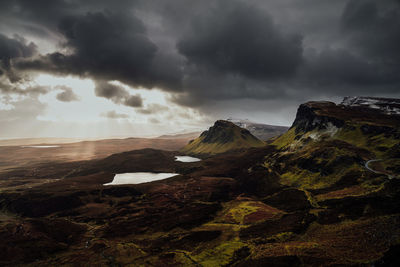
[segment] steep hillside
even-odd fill
[[[233,123],[242,128],[249,130],[251,134],[252,134],[259,139],[264,141],[276,136],[278,136],[286,132],[289,128],[284,126],[269,125],[267,124],[257,123],[247,120],[245,120],[235,119],[230,118],[227,120]]]
[[[349,183],[348,175],[351,173],[360,175],[366,169],[365,165],[374,163],[381,172],[391,176],[396,165],[389,166],[388,162],[400,157],[400,116],[393,112],[399,103],[391,99],[387,100],[380,98],[380,105],[371,105],[367,98],[352,98],[351,102],[347,97],[343,103],[338,105],[331,102],[310,102],[303,104],[299,107],[295,121],[288,132],[276,139],[273,143],[281,152],[269,156],[266,162],[266,166],[281,173],[282,183],[307,189],[317,189],[327,187],[344,180]],[[279,162],[279,166],[274,163]]]
[[[210,127],[209,130],[205,131],[197,138],[192,141],[182,149],[182,152],[189,154],[206,154],[211,155],[225,152],[234,149],[256,147],[261,147],[265,145],[265,143],[254,136],[247,130],[239,127],[233,123],[227,121],[219,120],[215,122],[214,126]]]

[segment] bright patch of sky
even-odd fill
[[[205,118],[198,111],[191,108],[180,106],[168,100],[170,98],[169,94],[156,89],[150,90],[138,88],[132,88],[114,80],[112,83],[124,87],[131,95],[140,95],[143,101],[143,107],[135,108],[113,103],[110,99],[103,98],[95,95],[95,85],[93,81],[89,79],[81,79],[73,76],[59,77],[47,74],[40,74],[35,79],[33,83],[42,86],[48,86],[53,88],[50,92],[39,96],[38,100],[46,105],[45,111],[36,117],[40,121],[44,121],[56,124],[75,133],[67,136],[99,136],[156,136],[160,134],[193,131],[197,131],[205,128],[208,124]],[[78,97],[78,101],[63,102],[56,99],[57,94],[63,91],[59,86],[66,86],[72,89],[74,93]],[[116,114],[124,116],[109,118],[104,115],[108,113]]]

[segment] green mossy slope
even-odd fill
[[[201,154],[208,155],[212,155],[226,152],[231,150],[244,148],[257,147],[261,147],[265,145],[265,143],[254,136],[247,130],[239,127],[232,123],[227,121],[223,121],[219,120],[209,130],[204,132],[197,138],[192,141],[181,150],[183,153],[197,155]]]

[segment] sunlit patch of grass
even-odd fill
[[[215,222],[235,224],[243,225],[244,224],[251,224],[260,221],[274,218],[282,215],[284,213],[277,209],[258,201],[234,201],[227,203],[220,216],[215,219]]]
[[[287,132],[275,139],[272,143],[272,145],[274,145],[279,149],[285,148],[289,146],[295,141],[296,133],[296,128],[294,127],[293,127],[287,131]]]
[[[310,171],[298,168],[293,168],[289,171],[281,175],[281,183],[285,185],[297,187],[301,189],[319,189],[328,187],[336,183],[344,174],[350,170],[360,169],[360,166],[358,164],[354,164],[348,168],[338,168],[334,173],[329,175],[323,176],[318,172],[315,173]]]
[[[224,266],[231,262],[235,252],[246,245],[245,243],[237,241],[226,241],[217,246],[212,248],[208,250],[203,251],[197,255],[192,255],[193,259],[200,263],[202,266],[207,267]]]
[[[115,244],[117,245],[112,248],[112,254],[115,259],[120,263],[124,265],[128,264],[137,258],[144,257],[142,256],[148,255],[140,249],[136,244],[127,242],[128,243],[121,243]]]
[[[315,208],[319,208],[319,205],[317,200],[309,191],[305,190],[302,191],[305,193],[305,194],[307,198],[307,199],[311,205]]]
[[[293,238],[296,235],[292,232],[284,232],[271,236],[267,238],[266,239],[267,242],[284,242],[289,240]]]
[[[291,168],[291,170],[281,175],[281,183],[285,185],[297,187],[301,189],[318,189],[325,188],[334,184],[347,172],[350,170],[360,169],[360,166],[358,164],[354,164],[348,168],[339,168],[332,174],[323,176],[318,172],[313,172],[303,169],[297,167]]]
[[[375,154],[377,158],[386,158],[386,150],[390,149],[393,145],[399,144],[399,140],[396,139],[390,136],[385,136],[385,134],[373,135],[367,135],[362,132],[359,125],[355,125],[352,129],[345,127],[341,129],[335,134],[333,138],[344,141],[351,144],[361,148],[367,149]]]
[[[370,185],[363,184],[361,185],[357,185],[338,190],[329,192],[324,194],[316,195],[315,198],[318,201],[323,201],[329,199],[338,199],[348,197],[355,197],[367,195],[378,191],[384,188],[384,184],[375,185],[369,184]]]
[[[329,138],[321,137],[321,139],[315,140],[311,140],[304,144],[298,146],[295,150],[282,152],[278,152],[277,156],[266,158],[264,165],[271,173],[275,168],[281,177],[281,183],[285,185],[292,186],[302,189],[321,189],[332,185],[339,181],[345,174],[350,172],[359,173],[360,177],[356,177],[356,179],[361,178],[362,173],[365,169],[361,160],[366,160],[370,154],[367,150],[359,148],[343,141],[334,141]],[[294,142],[302,142],[302,138]],[[283,161],[282,157],[285,157]]]
[[[245,202],[241,202],[236,206],[235,206],[230,209],[229,210],[227,215],[228,217],[232,217],[233,221],[240,224],[243,224],[245,216],[255,212],[258,210],[258,207],[256,206],[251,202],[243,201]]]
[[[188,252],[184,251],[174,251],[174,260],[176,264],[176,266],[197,266],[196,261],[190,256]]]
[[[366,147],[367,142],[367,138],[364,136],[359,127],[360,126],[357,126],[353,129],[345,128],[341,128],[334,136],[335,139],[338,139],[349,143],[359,147]]]

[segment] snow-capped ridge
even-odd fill
[[[365,107],[379,110],[386,114],[391,115],[400,115],[400,99],[385,98],[373,97],[362,97],[356,96],[354,97],[345,97],[341,103],[340,105],[346,106],[357,107]]]

